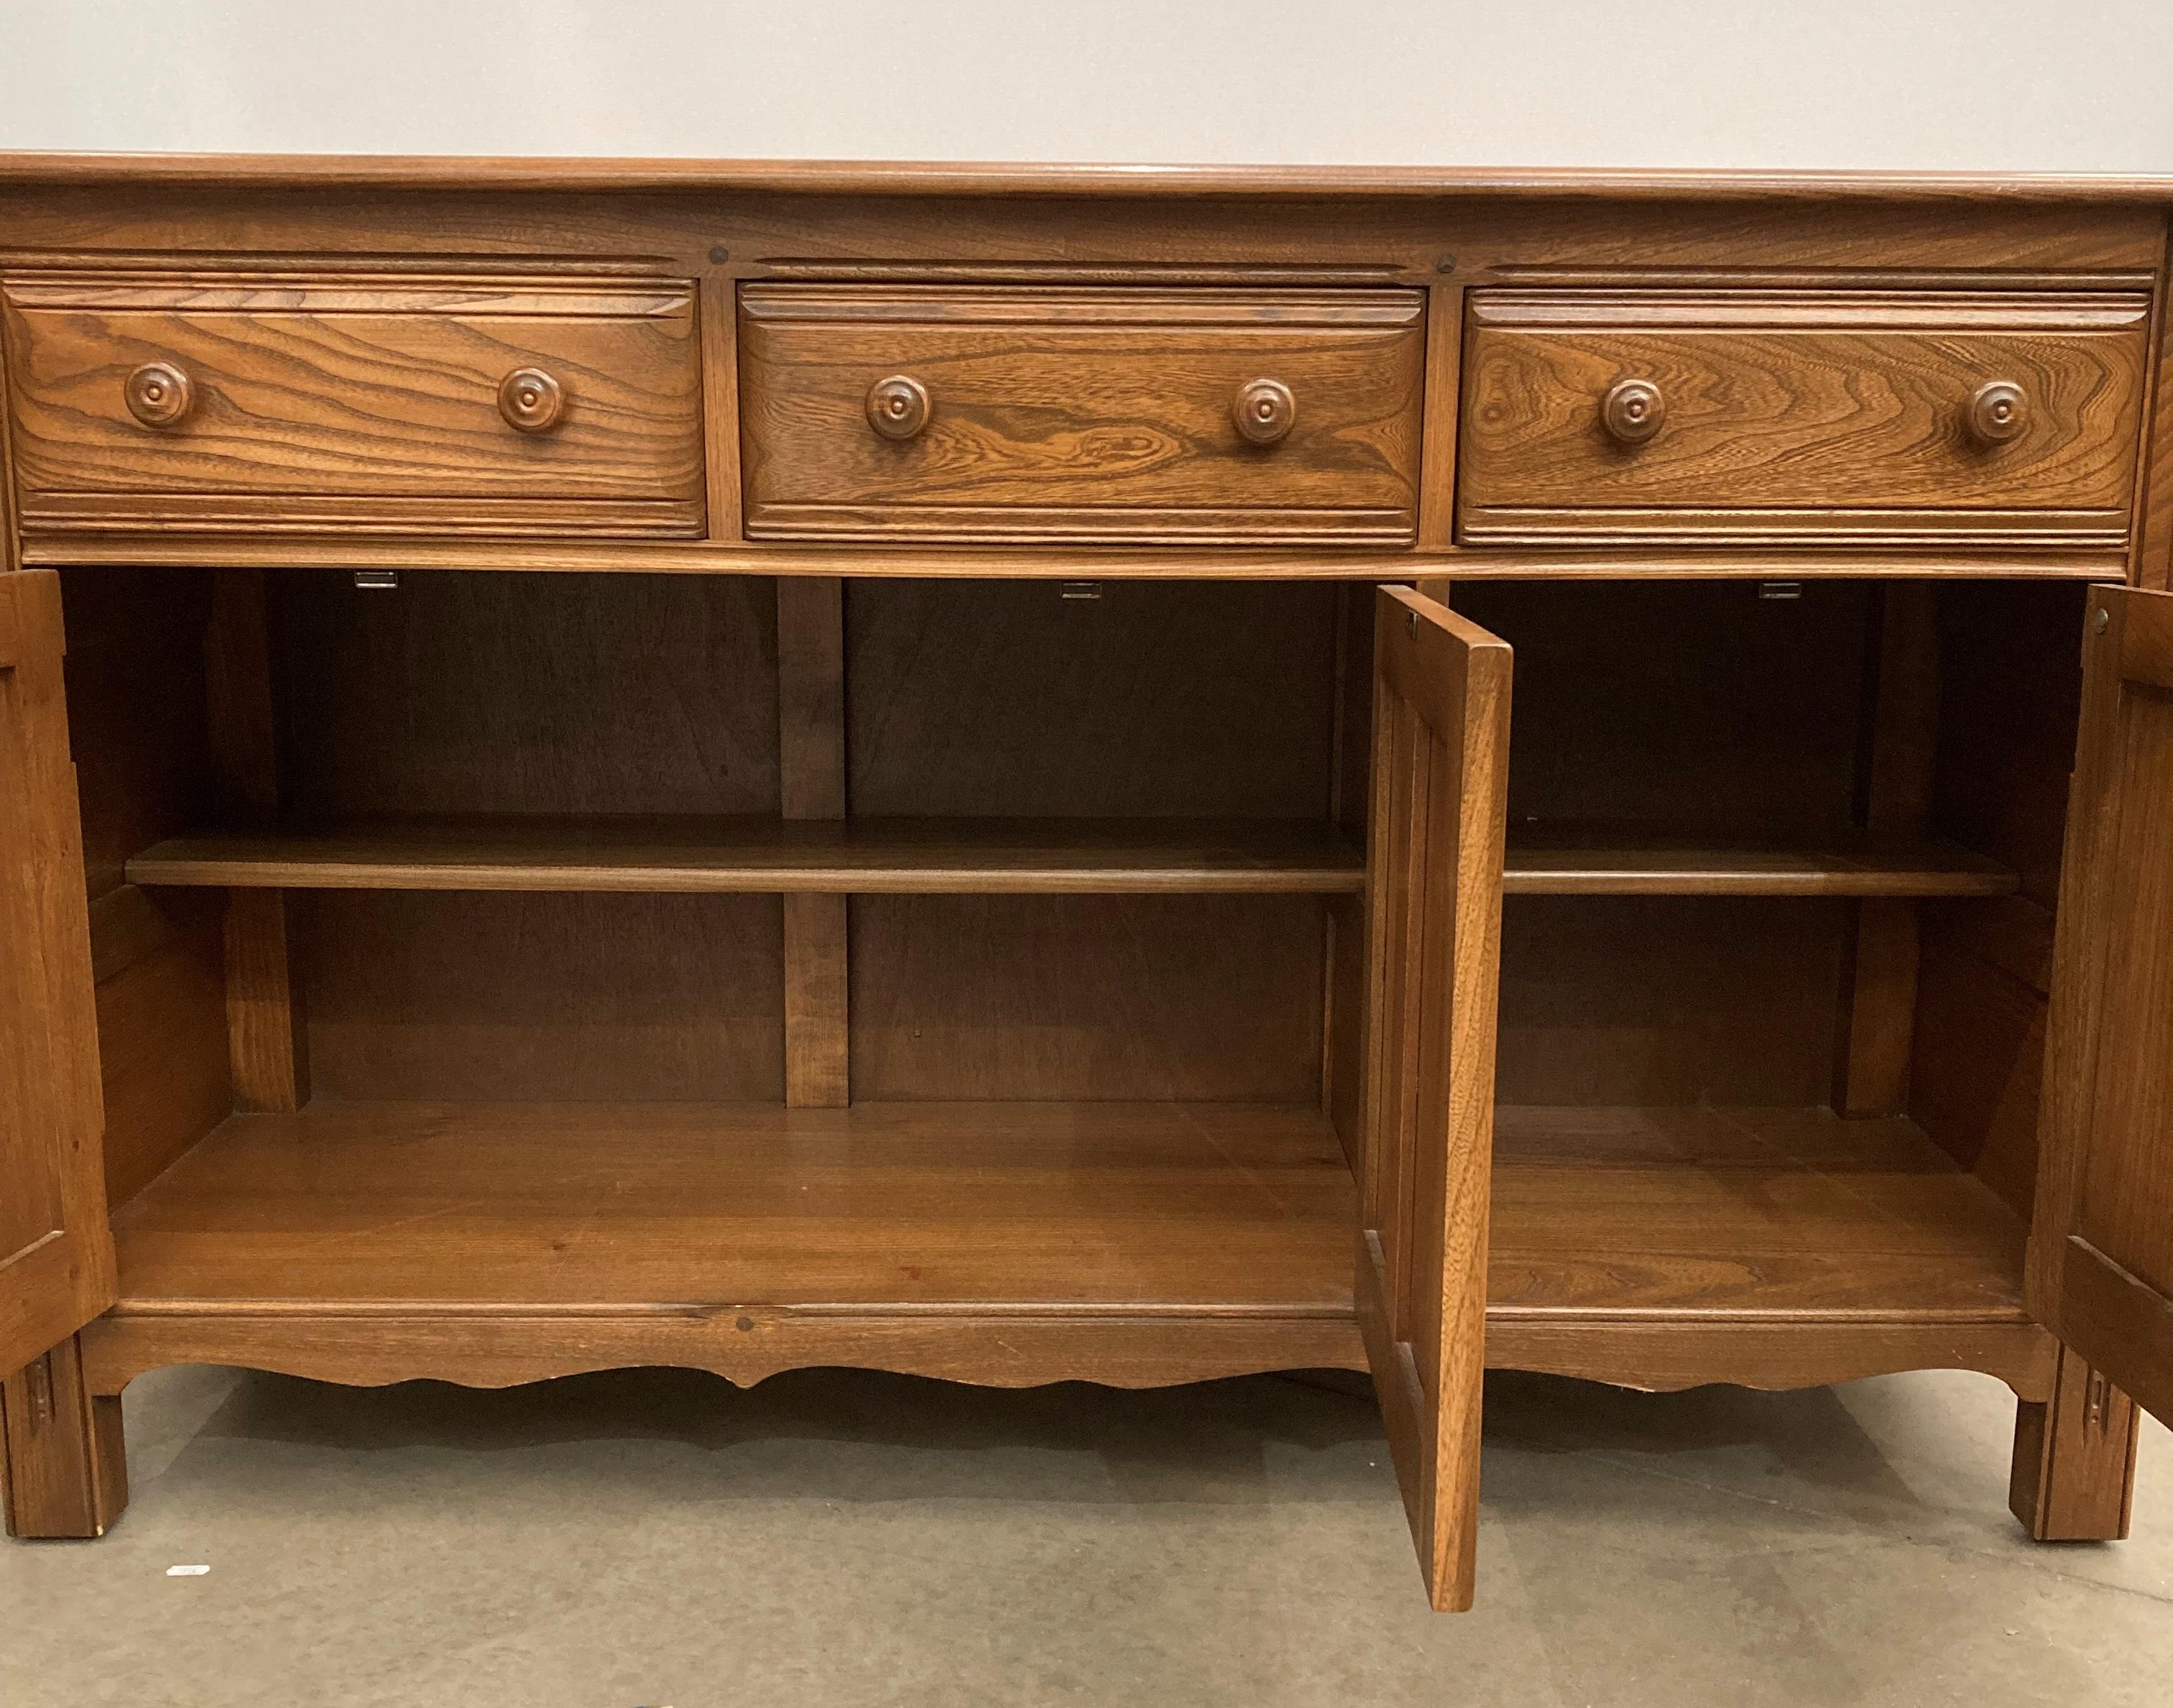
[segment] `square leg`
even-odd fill
[[[2124,1539],[2129,1533],[2139,1416],[2133,1401],[2073,1352],[2062,1348],[2052,1399],[2047,1404],[2019,1403],[2010,1486],[2010,1510],[2038,1541],[2099,1541]]]
[[[0,1493],[4,1493],[6,1529],[10,1536],[29,1538],[86,1538],[101,1536],[117,1520],[128,1498],[120,1398],[90,1394],[85,1387],[78,1341],[72,1338],[0,1384]]]

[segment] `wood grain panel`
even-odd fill
[[[373,894],[328,892],[309,897],[300,912],[311,1083],[319,1099],[778,1099],[783,1096],[781,922],[778,901],[752,897]]]
[[[1038,1099],[1318,1102],[1321,1070],[1321,903],[1310,897],[881,896],[856,898],[850,906],[852,1080],[855,1096],[874,1100]]]
[[[1750,544],[1823,538],[1871,545],[1965,537],[2052,545],[2122,545],[2129,531],[2150,300],[2142,293],[1653,292],[1595,290],[1472,292],[1462,430],[1459,538],[1472,542],[1690,538]],[[1666,416],[1654,437],[1634,446],[1612,440],[1599,420],[1599,401],[1615,383],[1635,378],[1658,386]],[[2027,412],[2019,437],[1997,445],[1971,439],[1965,413],[1977,387],[2002,380],[2021,386]]]
[[[852,584],[847,596],[847,732],[852,808],[855,815],[1324,819],[1329,798],[1335,660],[1335,589],[1320,586],[1098,585],[1099,597],[1065,599],[1063,586],[1038,583],[887,581]]]
[[[1504,1102],[1560,1105],[1814,1105],[1828,1097],[1847,904],[1790,898],[1512,897],[1504,909],[1498,1083]]]
[[[701,533],[704,481],[693,298],[684,285],[438,281],[156,278],[92,275],[16,279],[5,292],[6,333],[13,349],[13,436],[25,530],[143,526],[272,529],[347,526],[380,530]],[[547,432],[518,432],[500,412],[498,388],[508,374],[542,368],[563,389],[563,417]],[[191,386],[187,411],[171,425],[148,428],[129,413],[123,382],[142,364],[174,366]]]
[[[0,1383],[0,1498],[8,1535],[38,1538],[93,1538],[105,1534],[127,1506],[128,1492],[119,1401],[89,1392],[80,1342],[73,1337]]]
[[[774,591],[766,580],[414,574],[391,591],[356,590],[343,575],[295,574],[282,581],[278,649],[288,737],[285,770],[293,811],[305,820],[423,813],[628,814],[776,812],[779,797]]]
[[[1261,539],[1409,541],[1415,530],[1425,299],[1420,293],[950,288],[753,284],[741,290],[741,414],[747,533],[751,537],[1082,539],[1154,537],[1212,542]],[[1297,397],[1295,423],[1278,443],[1249,444],[1232,419],[1237,390],[1260,377],[1279,380]],[[932,400],[925,428],[901,440],[876,432],[865,414],[871,386],[898,374],[913,378]]]
[[[96,991],[100,1062],[105,1118],[103,1152],[109,1201],[117,1208],[234,1110],[220,929],[217,908],[190,914],[169,908],[178,915],[173,932],[158,948],[100,982]]]
[[[1157,1314],[1348,1312],[1351,1178],[1317,1108],[1116,1103],[892,1106],[862,1102],[849,1110],[790,1110],[777,1105],[315,1105],[295,1115],[236,1115],[120,1217],[128,1306],[245,1305],[786,1306],[903,1311],[973,1307]]]

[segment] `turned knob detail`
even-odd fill
[[[1238,433],[1249,442],[1262,445],[1273,445],[1286,436],[1295,423],[1296,407],[1294,396],[1288,385],[1270,378],[1257,378],[1245,383],[1237,391],[1232,401],[1232,418]]]
[[[876,381],[869,390],[865,407],[867,418],[874,431],[886,439],[901,441],[913,438],[923,429],[930,417],[931,404],[927,389],[919,381],[906,375],[898,374]]]
[[[539,368],[521,368],[507,374],[497,392],[499,410],[507,424],[526,434],[542,434],[558,425],[564,413],[565,400],[562,385],[551,374]]]
[[[124,397],[129,411],[140,423],[156,429],[177,425],[187,413],[192,403],[192,387],[187,374],[176,365],[161,362],[140,365],[129,374],[124,385]]]
[[[1653,439],[1660,430],[1665,418],[1665,402],[1659,387],[1650,381],[1632,379],[1619,381],[1604,394],[1599,411],[1602,425],[1610,437],[1624,445],[1639,445]]]
[[[2020,386],[2010,381],[2000,380],[1984,384],[1971,396],[1965,420],[1971,437],[1987,447],[2004,444],[2021,434],[2027,424],[2026,399]]]

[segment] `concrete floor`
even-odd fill
[[[202,1369],[146,1377],[129,1395],[135,1506],[105,1542],[0,1546],[0,1701],[8,1708],[429,1705],[572,1708],[1120,1703],[1127,1708],[1510,1703],[1519,1708],[1744,1708],[1764,1704],[2147,1705],[2173,1702],[2173,1471],[2164,1431],[2147,1425],[2135,1542],[2038,1549],[2003,1511],[2011,1399],[1986,1378],[1924,1374],[1777,1397],[1719,1388],[1660,1398],[1515,1375],[1490,1383],[1480,1610],[1459,1618],[1426,1613],[1371,1401],[1340,1377],[1252,1379],[1136,1395],[1078,1386],[1008,1394],[861,1372],[800,1372],[743,1393],[695,1373],[630,1371],[496,1393],[423,1384],[371,1392]]]

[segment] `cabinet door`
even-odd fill
[[[1371,997],[1356,1285],[1358,1309],[1395,1466],[1433,1605],[1442,1611],[1469,1607],[1473,1592],[1511,666],[1510,648],[1437,603],[1400,587],[1378,592],[1368,898]]]
[[[67,1337],[114,1301],[116,1283],[101,1156],[103,1119],[83,859],[62,682],[62,644],[58,579],[51,571],[0,571],[0,1374],[10,1374]]]
[[[2057,1334],[2164,1420],[2173,1421],[2173,595],[2103,586],[2092,590],[2084,637],[2084,692],[2058,928],[2044,1141],[2030,1277],[2032,1308]]]

